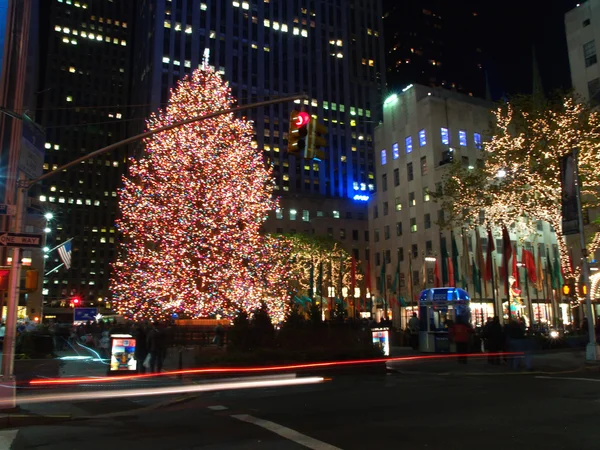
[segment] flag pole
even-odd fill
[[[75,238],[71,238],[54,247],[46,252],[48,254],[69,242],[73,240]]]
[[[50,274],[56,271],[63,266],[64,266],[64,263],[61,263],[48,272],[44,274],[44,278],[45,277]]]

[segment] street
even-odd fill
[[[0,431],[0,449],[85,450],[116,448],[136,450],[153,448],[168,449],[366,449],[386,447],[420,449],[527,449],[537,446],[545,449],[598,449],[600,438],[597,418],[600,384],[600,375],[596,369],[567,374],[545,375],[511,372],[481,374],[457,373],[447,375],[395,373],[333,376],[323,384],[195,394],[177,398],[167,406],[164,397],[81,402],[79,406],[89,414],[102,414],[106,417],[65,422],[53,425],[22,427],[16,434],[10,429]],[[137,403],[138,410],[131,410],[124,402]],[[121,415],[109,414],[124,411]]]

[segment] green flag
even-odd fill
[[[399,292],[397,291],[399,280],[400,261],[398,260],[392,287],[391,286],[391,291],[393,291],[395,293]]]
[[[452,247],[452,263],[454,271],[454,278],[456,286],[458,284],[458,280],[460,280],[460,276],[458,260],[459,254],[458,249],[455,237],[452,231],[451,233]]]
[[[442,285],[444,286],[448,286],[449,281],[448,264],[448,253],[445,245],[445,241],[441,241],[442,267]]]
[[[555,260],[554,266],[555,272],[555,276],[557,283],[558,287],[556,288],[561,288],[561,287],[564,283],[564,278],[563,280],[560,262],[556,259]]]
[[[553,267],[549,253],[549,251],[547,251],[547,269],[550,275],[551,284],[551,288],[554,289],[558,289],[557,279],[556,278],[556,274]]]
[[[474,291],[480,295],[480,297],[482,293],[482,289],[479,271],[475,263],[474,259],[472,259],[472,267],[473,277]]]
[[[380,279],[380,291],[381,295],[384,295],[386,290],[386,265],[385,254],[383,254],[383,259],[381,268]]]

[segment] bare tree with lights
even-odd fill
[[[535,232],[535,222],[539,220],[548,222],[555,230],[560,251],[561,266],[566,278],[578,278],[579,268],[573,269],[569,263],[568,250],[562,231],[563,212],[562,208],[561,159],[575,148],[579,149],[579,167],[583,208],[594,208],[600,205],[600,114],[569,95],[560,98],[540,101],[531,97],[519,97],[497,107],[492,113],[491,137],[483,145],[481,158],[484,164],[472,169],[466,168],[459,162],[452,164],[444,176],[443,191],[435,194],[447,215],[446,223],[455,226],[475,226],[480,223],[481,212],[488,226],[521,226],[520,233]],[[589,238],[587,248],[590,253],[597,249],[600,243],[600,233],[597,224],[591,224],[586,227],[586,234]]]

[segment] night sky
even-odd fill
[[[484,29],[488,31],[483,37],[485,61],[492,92],[492,96],[495,100],[505,95],[520,93],[532,93],[532,46],[535,46],[536,55],[544,88],[547,93],[555,89],[569,89],[571,85],[564,22],[564,14],[575,7],[578,2],[569,0],[506,0],[498,2],[482,0],[480,8]]]

